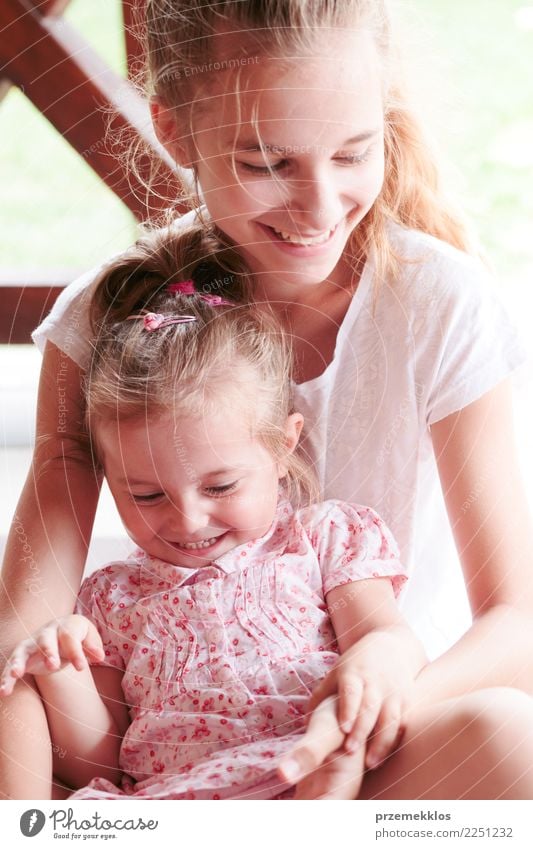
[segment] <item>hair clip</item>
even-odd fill
[[[187,280],[176,283],[172,283],[167,286],[167,291],[174,294],[194,295],[195,293],[202,300],[212,306],[218,306],[223,305],[234,306],[234,303],[218,295],[207,294],[201,293],[197,291],[193,279]]]
[[[167,286],[167,291],[171,293],[182,294],[188,295],[191,294],[195,294],[196,292],[194,281],[192,279],[176,283],[172,283]]]
[[[142,319],[144,329],[151,332],[165,327],[171,325],[189,323],[197,320],[195,316],[190,315],[172,316],[167,316],[150,312],[138,315],[134,315],[127,317],[127,320]]]

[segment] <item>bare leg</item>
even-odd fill
[[[0,773],[0,799],[51,799],[52,755],[51,741],[44,706],[30,676],[18,683],[11,697],[0,699],[0,753],[4,767]]]
[[[523,692],[509,688],[494,688],[479,691],[432,706],[414,715],[398,749],[378,770],[366,773],[359,799],[448,799],[533,799],[533,699]]]

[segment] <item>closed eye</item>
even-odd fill
[[[144,495],[132,494],[132,498],[135,503],[144,504],[149,504],[154,502],[165,496],[163,492],[157,492]]]
[[[335,161],[343,164],[349,166],[360,164],[365,162],[368,160],[371,148],[370,147],[362,153],[358,154],[349,154],[342,156],[336,157]]]
[[[270,165],[266,166],[261,166],[243,162],[239,163],[244,169],[257,174],[266,175],[272,172],[276,172],[281,170],[289,164],[288,160],[280,160],[280,161]]]
[[[229,493],[233,491],[237,486],[239,481],[236,481],[229,484],[218,486],[209,487],[205,487],[205,492],[215,497],[219,497]]]
[[[255,165],[243,162],[239,163],[244,169],[253,173],[260,175],[267,175],[273,172],[277,172],[289,167],[291,163],[288,159],[283,159],[275,163],[265,166]],[[358,154],[354,153],[347,154],[334,157],[332,161],[340,164],[344,166],[353,166],[364,163],[368,160],[372,145],[363,152]]]

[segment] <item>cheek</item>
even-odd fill
[[[138,509],[135,504],[130,503],[126,506],[119,507],[119,512],[124,525],[130,536],[142,547],[144,542],[150,540],[156,534],[158,529],[157,518],[155,514],[151,515]]]

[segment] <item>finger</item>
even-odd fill
[[[42,629],[35,639],[35,645],[40,654],[45,666],[51,670],[56,670],[61,664],[61,660],[59,650],[57,632],[57,628],[52,624]]]
[[[336,681],[334,676],[330,674],[324,679],[320,683],[313,691],[311,695],[307,706],[309,712],[308,719],[317,706],[327,698],[335,694],[337,689]]]
[[[357,676],[352,675],[350,676],[340,676],[338,688],[338,719],[339,725],[342,731],[347,735],[353,728],[361,706],[364,689],[363,681]]]
[[[296,784],[294,796],[294,800],[329,800],[338,799],[352,800],[358,797],[364,773],[364,750],[360,749],[356,754],[347,754],[345,749],[341,748],[328,756],[323,764]]]
[[[84,654],[80,640],[61,625],[58,629],[58,640],[60,653],[63,660],[68,661],[79,671],[87,667],[87,661]]]
[[[334,697],[329,697],[318,706],[312,713],[305,733],[297,746],[282,759],[278,767],[278,771],[282,779],[290,783],[295,783],[318,767],[328,755],[337,750],[344,743],[344,736],[339,729],[336,712],[336,701]]]
[[[26,671],[26,667],[28,658],[35,649],[35,645],[33,640],[26,640],[17,645],[6,663],[2,674],[0,686],[0,692],[6,696],[12,693],[16,683],[16,680],[23,677]]]
[[[16,679],[20,676],[17,670],[12,668],[11,661],[8,661],[4,668],[0,682],[0,695],[8,696],[12,693],[16,683]]]
[[[353,753],[366,742],[376,723],[382,706],[382,700],[377,689],[367,684],[364,690],[358,715],[352,730],[346,739],[345,747],[348,752]]]
[[[398,697],[389,697],[384,703],[368,746],[366,757],[366,766],[370,769],[374,769],[381,764],[383,760],[391,754],[398,742],[400,737],[402,720],[402,700]]]
[[[103,660],[105,656],[105,653],[102,640],[100,635],[93,623],[89,622],[87,634],[82,643],[82,647],[86,656],[90,660]]]

